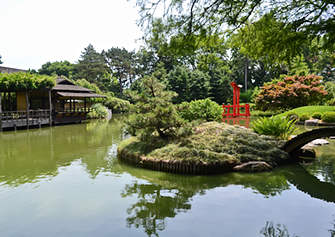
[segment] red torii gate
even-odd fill
[[[230,84],[233,88],[233,105],[225,105],[223,104],[222,106],[224,110],[222,116],[224,117],[228,117],[230,116],[234,117],[241,116],[246,116],[246,117],[250,116],[250,108],[249,104],[241,105],[239,104],[240,88],[235,82],[230,83]],[[240,108],[244,108],[245,112],[244,114],[240,113]],[[232,108],[233,112],[234,113],[230,113],[230,108]]]

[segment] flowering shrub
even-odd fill
[[[322,101],[323,96],[327,95],[327,92],[321,84],[322,77],[314,75],[310,75],[308,76],[301,76],[285,77],[283,81],[277,81],[271,84],[266,84],[262,87],[258,96],[255,100],[256,108],[263,111],[267,110],[290,109],[302,106],[308,106],[306,105],[316,104]]]

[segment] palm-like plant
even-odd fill
[[[253,127],[252,128],[255,132],[260,134],[263,135],[271,135],[276,137],[280,139],[286,139],[298,128],[295,128],[295,120],[289,120],[289,118],[283,119],[279,117],[272,117],[270,118],[266,117],[262,117],[251,123]]]

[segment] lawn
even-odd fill
[[[296,108],[285,112],[277,115],[276,116],[282,117],[286,117],[287,114],[292,111],[296,112],[299,116],[304,113],[311,115],[315,112],[319,112],[323,114],[324,112],[331,111],[335,112],[335,107],[333,106],[304,106],[302,107]]]

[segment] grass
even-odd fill
[[[200,162],[208,162],[212,163],[219,162],[232,162],[238,164],[250,161],[264,161],[274,166],[283,162],[288,159],[288,155],[278,148],[284,141],[275,138],[270,136],[259,135],[251,130],[237,126],[232,126],[227,124],[215,122],[207,122],[200,125],[194,128],[194,133],[188,136],[167,140],[163,140],[153,136],[145,142],[135,137],[121,142],[118,148],[120,153],[124,148],[133,155],[138,156],[143,156],[154,159],[167,160],[178,160]]]
[[[287,114],[292,111],[296,112],[298,114],[299,118],[301,114],[306,113],[310,115],[311,115],[315,112],[319,112],[323,114],[325,112],[331,111],[335,111],[335,107],[333,106],[303,106],[305,107],[301,107],[293,109],[289,111],[287,111],[283,113],[276,115],[276,117],[280,117],[282,118],[286,117]]]

